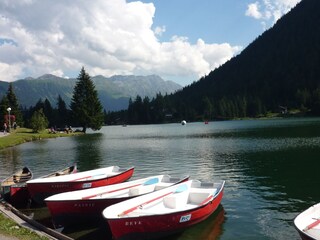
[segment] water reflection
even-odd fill
[[[222,234],[224,230],[223,225],[225,221],[225,213],[224,208],[220,205],[218,208],[209,218],[202,222],[193,226],[192,227],[172,236],[169,236],[161,240],[188,240],[201,239],[214,240],[218,239]],[[103,219],[100,222],[92,224],[88,223],[88,224],[75,227],[70,227],[63,230],[63,233],[68,235],[75,239],[80,240],[89,240],[93,239],[98,240],[111,240],[112,236],[111,232],[107,224]]]
[[[221,204],[218,208],[209,218],[202,222],[186,230],[180,234],[176,236],[171,238],[166,238],[172,240],[174,239],[177,240],[190,240],[199,239],[214,240],[219,239],[219,238],[223,233],[224,229],[223,225],[225,221],[225,213],[224,209],[222,205]]]
[[[82,171],[90,169],[94,169],[102,167],[104,167],[103,158],[103,156],[101,152],[101,149],[103,149],[102,141],[104,137],[102,133],[96,133],[94,134],[88,134],[74,138],[73,139],[74,142],[76,147],[75,148],[75,160],[77,164],[79,169]]]
[[[21,159],[21,153],[15,148],[8,148],[0,151],[0,161],[1,165],[0,172],[0,180],[5,178],[9,176],[12,173],[18,170],[23,164],[22,160]]]

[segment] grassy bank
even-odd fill
[[[76,132],[78,133],[67,133],[63,132],[51,133],[50,134],[48,130],[45,130],[39,133],[33,133],[31,129],[23,128],[19,128],[15,130],[10,131],[12,132],[6,136],[0,137],[0,149],[10,147],[21,144],[27,142],[43,139],[49,138],[64,137],[78,135],[83,133]],[[4,134],[1,131],[0,134]]]
[[[28,229],[24,228],[20,226],[16,223],[10,219],[6,217],[1,213],[0,214],[0,233],[3,235],[7,236],[14,237],[20,240],[47,240],[49,239],[43,236],[40,236],[34,232]]]

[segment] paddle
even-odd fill
[[[167,193],[163,195],[157,197],[153,199],[147,201],[143,203],[129,209],[124,211],[117,215],[120,217],[134,211],[135,210],[139,208],[141,208],[146,205],[157,200],[162,198],[168,195],[182,192],[188,189],[187,185],[185,184],[178,186],[174,191],[172,191]]]
[[[319,219],[315,219],[317,220],[315,221],[304,228],[303,231],[309,231],[307,230],[311,229],[316,226],[320,223],[320,218],[317,218]]]
[[[90,176],[83,177],[71,180],[69,181],[77,181],[85,179],[94,177],[103,175],[107,175],[107,173],[101,173],[103,174],[98,174]]]
[[[100,193],[84,197],[81,198],[84,199],[89,199],[95,197],[99,195],[110,193],[122,190],[134,187],[141,185],[145,186],[146,185],[152,185],[158,183],[158,178],[153,178],[148,180],[142,184],[137,184],[121,188],[113,190]]]

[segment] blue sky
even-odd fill
[[[67,78],[77,77],[82,65],[91,76],[102,75],[108,77],[114,75],[145,75],[156,74],[167,80],[172,80],[184,86],[196,81],[239,53],[257,37],[270,27],[301,0],[165,0],[144,0],[140,1],[128,0],[54,0],[2,0],[0,7],[0,79],[4,81],[12,81],[30,76],[35,78],[48,73]]]
[[[166,26],[166,30],[160,39],[166,41],[170,40],[171,37],[175,35],[182,36],[187,36],[192,43],[194,43],[200,38],[206,42],[217,43],[222,43],[227,42],[233,45],[239,45],[244,46],[251,42],[255,37],[263,32],[263,28],[259,21],[244,15],[248,6],[252,1],[240,0],[202,0],[198,1],[194,0],[165,0],[145,1],[146,3],[151,2],[155,5],[156,9],[154,20],[154,26]]]

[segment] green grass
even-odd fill
[[[0,212],[0,233],[4,235],[14,237],[19,239],[20,240],[48,240],[48,238],[43,236],[40,236],[34,232],[26,228],[24,228],[20,226],[12,220],[6,217],[2,214]]]
[[[59,133],[59,132],[54,134],[49,132],[48,130],[45,130],[39,133],[33,133],[31,129],[23,128],[19,128],[16,130],[12,130],[11,133],[6,136],[2,137],[0,137],[0,149],[4,149],[5,148],[10,147],[21,144],[27,142],[43,139],[49,138],[64,137],[78,135],[83,133],[76,132],[78,133],[68,133],[70,134],[64,133]],[[2,131],[0,134],[3,134]]]

